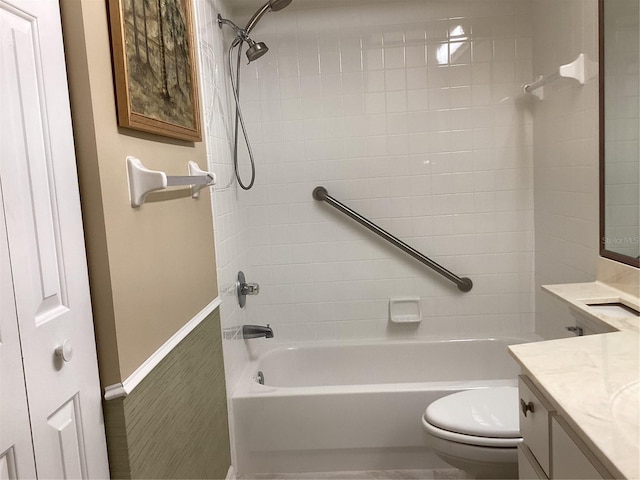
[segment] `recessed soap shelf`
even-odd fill
[[[419,298],[394,298],[389,300],[389,320],[394,323],[418,323],[422,321],[422,316]]]

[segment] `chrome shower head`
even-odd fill
[[[248,36],[247,32],[239,27],[234,23],[218,14],[218,24],[221,29],[224,24],[230,26],[236,34],[236,38],[231,46],[234,46],[241,42],[246,42],[249,46],[249,47],[246,53],[249,63],[263,56],[269,50],[266,44],[262,42],[257,43]]]
[[[251,18],[248,22],[245,28],[246,33],[249,34],[267,11],[279,11],[285,8],[292,3],[292,0],[268,0]]]
[[[249,44],[249,48],[247,49],[246,54],[249,63],[250,63],[256,60],[268,52],[269,49],[265,43],[261,42],[256,43],[256,42],[248,38],[247,43]]]
[[[292,0],[268,0],[251,18],[243,30],[230,20],[222,18],[218,13],[218,24],[220,28],[225,24],[230,26],[235,32],[237,37],[232,44],[232,48],[243,42],[247,42],[249,47],[246,53],[249,63],[259,58],[268,52],[268,46],[262,42],[255,42],[249,36],[249,34],[267,11],[278,11],[283,9],[292,3]]]
[[[277,11],[281,10],[285,8],[289,5],[291,4],[292,0],[271,0],[267,3],[269,3],[271,10],[272,11]]]

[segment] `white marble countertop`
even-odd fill
[[[546,290],[560,298],[574,308],[579,309],[611,327],[616,332],[517,345],[508,348],[524,370],[607,469],[617,478],[640,479],[640,422],[639,418],[640,402],[639,390],[640,372],[640,338],[637,318],[627,319],[613,318],[594,311],[586,305],[594,299],[612,301],[624,298],[631,305],[637,305],[638,298],[624,293],[599,282],[584,284],[547,286]]]
[[[612,330],[640,332],[640,318],[636,317],[635,318],[629,317],[623,318],[607,315],[592,308],[587,304],[592,303],[613,303],[617,302],[622,303],[636,310],[640,310],[640,301],[639,297],[631,295],[601,282],[597,282],[575,284],[555,285],[543,285],[542,289],[550,293],[573,308],[577,309],[587,316],[593,319],[613,327]]]

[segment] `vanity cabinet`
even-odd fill
[[[518,479],[537,480],[547,480],[548,477],[526,444],[521,444],[518,448]]]
[[[519,375],[520,429],[524,442],[518,448],[518,466],[520,479],[576,479],[585,480],[614,478],[599,461],[563,418],[555,410],[552,403],[537,389],[526,375]]]
[[[525,441],[524,447],[529,450],[531,454],[535,459],[541,470],[546,474],[546,478],[550,478],[550,450],[549,446],[550,430],[550,418],[554,410],[550,403],[537,390],[529,379],[522,374],[519,378],[519,396],[520,410],[519,414],[520,432]]]

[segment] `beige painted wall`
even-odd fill
[[[118,128],[117,123],[106,2],[101,0],[62,0],[61,5],[83,210],[102,386],[118,383],[125,379],[182,326],[217,296],[216,273],[210,196],[206,189],[198,200],[191,199],[186,189],[155,194],[139,210],[130,207],[125,162],[126,155],[135,155],[150,169],[166,171],[170,175],[187,175],[187,162],[193,160],[206,169],[205,144],[184,142]]]

